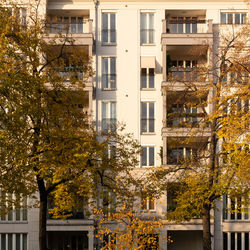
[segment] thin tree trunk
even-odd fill
[[[203,233],[203,250],[211,250],[211,235],[210,218],[210,211],[211,209],[209,205],[204,205],[203,209],[202,210],[202,215]]]
[[[37,181],[39,190],[40,198],[39,217],[39,250],[47,250],[47,233],[46,229],[47,215],[47,193],[45,187],[44,182],[38,175],[37,177]]]

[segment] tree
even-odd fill
[[[127,202],[118,207],[116,210],[108,211],[98,210],[95,214],[98,220],[98,225],[99,229],[97,233],[97,237],[101,239],[103,243],[101,249],[137,249],[135,250],[144,249],[160,249],[159,244],[159,240],[161,236],[161,242],[171,242],[171,240],[166,238],[162,237],[160,230],[164,227],[163,221],[159,218],[152,217],[144,215],[140,206],[131,206],[130,201],[127,200]]]
[[[64,35],[60,33],[53,38],[48,38],[45,27],[45,21],[38,14],[39,0],[37,6],[28,6],[26,20],[20,13],[23,7],[12,3],[7,9],[2,1],[0,8],[0,16],[2,20],[0,27],[1,32],[0,43],[1,50],[0,63],[0,186],[4,199],[10,206],[1,206],[2,213],[20,203],[19,198],[11,200],[3,193],[13,193],[18,197],[32,197],[37,200],[39,207],[39,250],[46,250],[46,225],[48,198],[52,196],[55,206],[53,210],[55,216],[66,217],[66,210],[70,211],[75,206],[90,199],[98,198],[95,191],[101,186],[107,186],[111,188],[117,184],[115,178],[119,172],[129,172],[129,167],[133,167],[137,162],[138,147],[131,135],[124,134],[110,130],[100,135],[93,129],[90,122],[91,118],[86,112],[88,108],[88,96],[84,88],[85,84],[92,75],[91,60],[88,56],[84,47],[74,45],[74,41],[69,34]],[[105,157],[107,149],[112,146],[116,147],[116,157],[110,158]],[[38,192],[38,197],[33,196]]]
[[[249,178],[249,111],[249,101],[250,97],[249,86],[250,63],[249,58],[249,25],[239,27],[230,26],[230,30],[220,30],[220,34],[215,32],[215,42],[213,52],[213,63],[209,65],[198,65],[190,74],[190,80],[182,82],[183,91],[177,93],[173,91],[171,96],[169,95],[168,103],[175,103],[174,110],[169,109],[167,119],[170,129],[174,129],[174,124],[177,119],[185,121],[177,125],[185,132],[187,137],[168,139],[168,154],[174,158],[169,157],[169,163],[173,162],[177,165],[170,165],[165,168],[156,169],[153,174],[154,179],[150,174],[150,180],[162,180],[157,190],[167,190],[174,195],[175,207],[171,208],[168,214],[168,218],[177,221],[189,220],[193,218],[202,218],[203,232],[203,250],[211,250],[211,235],[210,222],[212,209],[216,209],[216,201],[226,194],[232,197],[244,197],[245,206],[248,201],[249,188],[248,184]],[[176,149],[179,145],[185,145],[186,157],[182,158],[180,150]],[[192,113],[191,111],[184,113],[182,109],[191,110],[195,108],[196,112]],[[172,78],[173,85],[178,81]],[[238,210],[244,205],[240,204]],[[205,83],[203,78],[208,79]],[[218,42],[219,47],[215,48]],[[184,102],[185,107],[181,106]]]

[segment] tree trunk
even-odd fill
[[[204,205],[202,211],[202,215],[203,233],[203,250],[211,250],[211,235],[210,218],[210,213],[211,207],[208,205]]]
[[[47,215],[47,193],[43,179],[42,179],[38,176],[37,175],[37,180],[40,197],[39,217],[39,250],[47,250],[47,233],[46,229]]]

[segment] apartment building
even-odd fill
[[[175,99],[182,95],[184,88],[182,82],[193,77],[190,71],[198,65],[212,63],[212,52],[215,41],[214,26],[222,28],[229,24],[241,25],[246,23],[246,19],[249,15],[249,8],[245,1],[241,0],[230,1],[198,0],[189,1],[185,0],[160,0],[152,1],[126,0],[49,0],[41,2],[41,10],[46,16],[48,23],[54,23],[49,30],[50,37],[67,26],[77,45],[85,48],[88,55],[93,58],[93,67],[96,74],[86,86],[88,109],[96,123],[96,129],[101,130],[118,121],[126,124],[126,130],[133,133],[135,138],[140,142],[143,154],[138,169],[156,166],[176,164],[179,157],[185,157],[193,153],[198,143],[207,141],[210,135],[209,129],[199,133],[199,125],[191,145],[180,145],[175,148],[168,147],[169,139],[174,138],[188,138],[188,132],[183,123],[198,123],[199,115],[203,111],[196,108],[187,108],[184,101],[176,103]],[[214,211],[212,226],[214,250],[249,250],[250,234],[250,222],[248,213],[227,213],[226,208],[235,206],[235,201],[231,201],[228,197],[223,197],[223,202],[218,202],[218,210]],[[74,250],[95,249],[93,231],[94,220],[88,217],[81,211],[76,211],[73,216],[65,221],[55,220],[48,218],[47,222],[48,240],[49,249],[57,250],[76,249]],[[0,220],[0,250],[38,250],[38,208],[15,210]],[[163,234],[170,236],[174,243],[158,242],[162,249],[173,250],[202,250],[202,225],[200,219],[195,219],[188,222],[168,225],[163,229]],[[160,201],[146,201],[144,205],[146,210],[153,214],[163,216],[171,204],[171,196],[166,194]],[[180,79],[180,83],[173,86],[172,79]],[[181,113],[193,114],[186,119]],[[209,89],[203,98],[209,98]],[[168,113],[177,113],[169,119]],[[199,80],[199,84],[205,84],[205,80]],[[190,100],[196,98],[189,95]]]

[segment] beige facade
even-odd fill
[[[114,0],[48,0],[41,3],[41,13],[46,14],[49,22],[57,25],[57,29],[50,28],[48,39],[56,32],[62,28],[65,22],[70,23],[70,32],[77,45],[86,46],[88,55],[93,58],[93,67],[96,74],[86,87],[88,94],[89,108],[93,118],[96,122],[96,129],[100,130],[108,124],[117,121],[126,124],[127,131],[132,133],[142,146],[144,154],[138,169],[153,166],[167,165],[171,163],[168,157],[168,139],[176,137],[180,138],[189,136],[188,129],[180,127],[172,129],[172,125],[179,122],[177,118],[171,121],[167,117],[168,108],[173,108],[171,102],[177,93],[181,94],[184,87],[181,81],[173,87],[169,74],[186,80],[190,75],[190,68],[198,64],[209,64],[212,60],[212,50],[214,39],[213,28],[221,23],[221,13],[237,13],[249,15],[249,10],[244,0],[219,1],[215,0],[160,0],[128,1]],[[214,212],[214,218],[212,222],[213,238],[213,250],[249,250],[250,232],[249,214],[223,214],[223,208],[230,206],[231,200],[224,197],[223,202],[218,202],[219,210]],[[56,250],[75,249],[94,249],[93,219],[76,218],[63,221],[47,219],[48,242],[50,249]],[[0,219],[0,250],[38,250],[38,208],[28,210],[27,218],[19,219],[15,216]],[[164,228],[163,233],[172,237],[174,243],[168,245],[160,242],[161,248],[169,250],[202,250],[202,229],[201,220],[195,219],[189,222],[168,225]],[[160,201],[156,201],[151,210],[149,203],[147,208],[154,214],[164,215],[170,202],[170,198],[166,194]],[[210,133],[209,129],[201,130],[197,127],[195,133],[194,148],[195,143],[208,140]],[[173,68],[168,73],[167,58],[168,54],[175,63]],[[206,79],[197,81],[197,86],[206,84]],[[183,146],[183,154],[187,154],[187,147]],[[198,53],[205,55],[197,61]],[[177,20],[191,20],[191,22],[177,22]],[[206,98],[210,94],[208,89]],[[66,248],[69,244],[73,248]],[[160,157],[161,148],[163,153]]]

